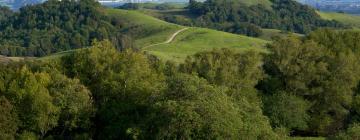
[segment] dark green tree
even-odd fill
[[[16,133],[17,132],[19,123],[18,125],[17,115],[13,106],[0,92],[1,97],[0,98],[0,113],[1,111],[0,120],[0,139],[6,140],[4,139],[11,140],[15,139]]]

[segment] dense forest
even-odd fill
[[[1,139],[139,139],[284,139],[289,136],[323,136],[332,139],[359,139],[360,129],[360,93],[358,87],[360,80],[359,72],[360,42],[355,39],[360,37],[360,33],[351,31],[335,31],[324,29],[312,33],[308,36],[302,38],[291,36],[277,39],[267,47],[271,53],[259,53],[251,51],[242,54],[228,49],[216,49],[212,51],[201,52],[187,58],[185,62],[178,64],[162,61],[151,55],[129,49],[118,51],[110,41],[93,42],[93,47],[77,51],[56,61],[35,61],[12,63],[0,67],[0,133]]]
[[[292,0],[271,0],[272,4],[269,6],[261,4],[249,6],[236,0],[207,0],[204,2],[198,2],[194,0],[190,0],[190,5],[186,8],[190,11],[188,14],[192,15],[191,21],[183,17],[170,15],[165,15],[161,18],[170,22],[185,25],[190,25],[211,28],[228,32],[258,37],[262,34],[261,28],[267,28],[276,29],[304,34],[308,33],[320,27],[346,28],[346,26],[336,21],[324,20],[316,13],[315,9]],[[131,4],[125,5],[121,8],[135,9],[140,7],[135,4]]]
[[[109,18],[104,12],[104,8],[97,2],[90,0],[82,0],[78,2],[66,0],[61,1],[51,0],[39,5],[29,6],[22,7],[19,12],[14,12],[4,7],[0,7],[0,54],[8,56],[42,56],[57,52],[90,46],[93,40],[100,40],[109,39],[116,47],[126,46],[124,43],[127,38],[121,31],[121,27],[119,19],[113,18]]]

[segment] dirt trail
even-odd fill
[[[185,28],[181,29],[172,34],[168,39],[168,40],[165,41],[165,42],[153,44],[143,47],[142,49],[144,49],[154,46],[165,44],[171,43],[175,38],[178,34],[188,29],[189,28]]]

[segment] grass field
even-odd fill
[[[358,16],[347,14],[342,13],[328,12],[316,12],[324,19],[331,20],[335,20],[340,22],[344,24],[359,28],[360,26],[360,16]]]
[[[228,33],[209,29],[201,28],[189,28],[189,29],[177,35],[175,39],[171,43],[159,45],[147,48],[144,50],[159,57],[164,60],[171,60],[175,62],[180,62],[185,59],[188,55],[192,55],[198,52],[211,50],[215,48],[231,48],[237,51],[252,50],[265,52],[266,50],[262,47],[269,42],[265,40],[238,35]]]

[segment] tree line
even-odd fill
[[[290,136],[322,136],[331,139],[358,139],[360,132],[360,99],[359,88],[360,76],[359,57],[360,33],[353,31],[338,31],[323,29],[301,38],[292,36],[275,39],[268,47],[269,53],[249,51],[240,53],[229,49],[218,49],[198,53],[189,57],[182,63],[164,62],[149,54],[129,49],[118,51],[110,41],[93,42],[92,47],[80,50],[56,60],[44,61],[15,62],[0,66],[0,139],[7,139],[267,139],[285,139]]]
[[[262,34],[261,28],[268,28],[294,32],[304,34],[310,33],[320,27],[346,28],[346,26],[334,20],[325,20],[320,17],[313,8],[299,3],[292,0],[271,0],[271,6],[267,6],[262,4],[254,5],[249,6],[238,1],[234,0],[207,0],[204,2],[198,2],[194,0],[190,0],[189,9],[191,14],[198,16],[193,21],[193,25],[212,28],[238,34],[243,34],[256,37]]]

